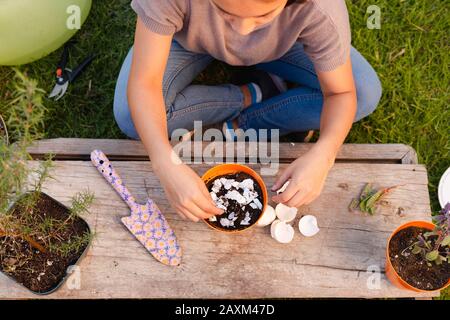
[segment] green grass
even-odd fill
[[[377,71],[383,84],[384,94],[380,105],[374,114],[355,125],[346,142],[369,143],[405,143],[415,148],[418,153],[420,162],[426,164],[429,174],[429,187],[433,210],[438,210],[437,187],[440,176],[450,164],[449,53],[449,37],[450,23],[449,10],[445,1],[433,0],[406,0],[398,1],[376,0],[347,1],[350,13],[353,36],[353,45],[364,55]],[[72,53],[72,62],[76,63],[89,53],[97,54],[95,61],[69,90],[64,99],[57,102],[45,101],[49,110],[45,130],[47,137],[121,138],[122,136],[113,119],[112,106],[115,82],[122,62],[133,40],[135,16],[129,5],[129,0],[96,1],[86,23],[75,38],[78,42]],[[53,71],[62,51],[58,50],[45,58],[19,69],[38,80],[41,87],[49,92],[54,84]],[[0,113],[7,115],[6,103],[10,98],[13,87],[13,69],[0,66]],[[222,64],[216,62],[202,74],[197,81],[209,83],[220,83],[227,79],[230,70]],[[382,8],[382,30],[370,30],[366,28],[366,8],[374,3]],[[441,297],[450,299],[450,290]]]

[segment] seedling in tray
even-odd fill
[[[17,83],[12,102],[6,107],[11,144],[7,144],[0,136],[0,271],[32,291],[41,294],[50,293],[63,283],[68,266],[75,264],[84,253],[92,237],[88,224],[78,216],[85,213],[94,196],[88,192],[78,194],[73,198],[72,208],[68,208],[42,192],[43,183],[49,176],[49,170],[52,164],[50,156],[47,161],[41,161],[38,169],[28,161],[32,158],[26,149],[37,139],[41,138],[40,129],[44,118],[45,108],[42,104],[43,90],[39,89],[36,82],[17,71],[16,76]],[[34,186],[30,181],[35,181]]]

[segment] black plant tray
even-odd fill
[[[80,263],[83,258],[85,257],[88,250],[91,244],[91,240],[85,248],[78,258],[75,263],[71,264],[66,267],[66,273],[56,285],[50,289],[42,292],[38,291],[34,291],[29,288],[23,284],[19,282],[12,276],[4,272],[0,268],[0,272],[21,286],[34,294],[39,295],[47,295],[52,293],[59,289],[64,283],[70,275],[68,272],[69,268]],[[47,198],[53,202],[58,206],[64,208],[64,212],[65,210],[68,214],[70,209],[55,199],[44,192],[40,192],[40,196]],[[80,217],[78,217],[84,224],[87,232],[91,235],[91,230],[89,226],[85,220]],[[10,212],[14,210],[16,201],[10,208],[9,211]]]

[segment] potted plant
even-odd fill
[[[208,219],[204,220],[209,226],[217,230],[227,232],[237,232],[249,229],[258,222],[267,206],[268,197],[266,187],[261,177],[253,170],[247,166],[236,164],[222,164],[214,167],[207,171],[202,177],[213,200],[219,208],[223,209],[223,214],[218,216],[214,216]]]
[[[38,137],[45,109],[42,104],[42,90],[38,89],[35,82],[18,72],[17,77],[18,82],[14,99],[8,107],[8,122],[13,143],[9,145],[0,138],[0,271],[37,294],[47,294],[59,287],[65,278],[67,268],[76,263],[85,251],[92,238],[92,233],[87,224],[80,216],[94,199],[90,192],[83,192],[73,196],[72,207],[68,208],[42,192],[43,183],[49,176],[49,172],[52,162],[50,158],[41,162],[37,168],[31,167],[27,161],[31,158],[27,151],[28,146]]]
[[[386,259],[386,275],[393,284],[399,287],[419,292],[426,291],[434,291],[444,289],[450,285],[450,204],[449,202],[435,219],[435,224],[424,221],[415,221],[404,224],[395,230],[389,239],[387,244]]]

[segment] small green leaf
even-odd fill
[[[425,238],[428,238],[432,236],[437,236],[438,234],[436,232],[432,231],[428,232],[425,232],[424,235]]]
[[[441,265],[442,263],[443,262],[447,259],[443,257],[444,256],[438,255],[437,259],[435,261],[436,265]]]
[[[438,258],[439,254],[438,250],[434,250],[426,254],[426,259],[429,261],[434,261]]]
[[[350,210],[348,211],[353,211],[358,207],[359,203],[358,199],[354,198],[353,198],[350,204],[348,209]]]
[[[416,245],[415,245],[412,251],[413,254],[420,254],[422,252],[422,248],[420,246]]]
[[[450,244],[450,235],[447,235],[443,240],[441,243],[441,246],[449,246]]]
[[[360,203],[359,206],[361,211],[363,212],[367,212],[367,207],[366,205],[367,199],[363,199]]]
[[[363,189],[360,196],[360,201],[367,200],[368,196],[369,197],[372,192],[371,184],[369,183],[367,183]]]
[[[373,207],[376,203],[381,197],[384,193],[383,190],[379,190],[381,191],[378,191],[369,197],[369,198],[366,203],[366,207]]]

